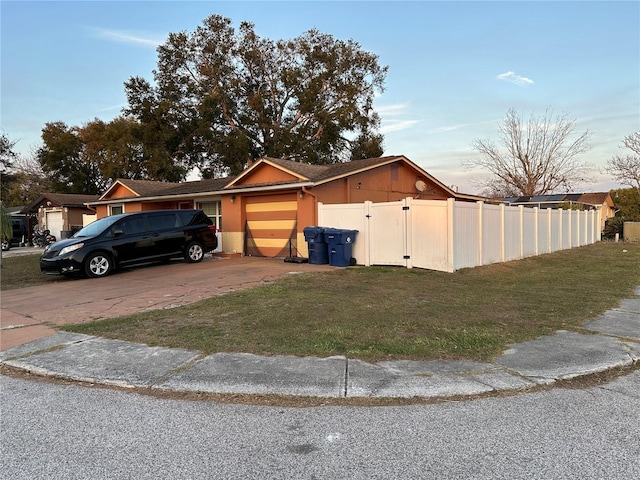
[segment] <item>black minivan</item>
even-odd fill
[[[205,253],[217,249],[216,228],[202,210],[157,210],[109,216],[99,219],[76,232],[71,238],[59,241],[47,247],[40,259],[40,270],[46,274],[84,274],[90,277],[104,277],[119,267],[182,256],[187,262],[194,263],[202,261]]]

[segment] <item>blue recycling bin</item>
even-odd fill
[[[324,234],[325,228],[316,226],[308,226],[303,229],[304,236],[308,246],[309,258],[309,264],[325,264],[329,263],[328,247],[326,243]]]
[[[356,261],[352,256],[353,244],[356,238],[357,230],[326,228],[324,232],[324,236],[328,246],[329,264],[332,266],[338,266],[343,267],[355,265]]]

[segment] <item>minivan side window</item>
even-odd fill
[[[150,215],[147,217],[147,221],[150,231],[158,231],[165,230],[181,226],[182,225],[180,221],[178,216],[174,213],[168,213],[166,214],[154,215]]]
[[[145,232],[145,225],[143,217],[135,217],[124,220],[115,228],[123,231],[125,235],[138,234]]]

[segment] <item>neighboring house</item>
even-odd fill
[[[597,192],[593,193],[583,193],[559,194],[532,196],[510,197],[504,197],[498,201],[511,205],[523,205],[528,207],[549,208],[560,208],[569,209],[574,208],[586,210],[599,210],[601,213],[601,230],[603,230],[607,219],[615,216],[616,211],[614,202],[609,192]]]
[[[481,197],[459,194],[443,184],[403,156],[389,156],[328,165],[312,165],[282,159],[264,158],[257,161],[236,177],[178,183],[124,180],[119,179],[96,201],[87,204],[96,210],[98,218],[116,213],[169,208],[202,208],[212,219],[221,232],[222,252],[271,257],[307,256],[307,248],[303,232],[304,227],[317,225],[318,203],[333,204],[339,203],[386,202],[412,197],[423,199],[442,199],[453,198],[470,201],[482,200]]]
[[[83,226],[83,215],[96,213],[85,204],[99,199],[97,195],[68,194],[44,193],[21,211],[36,218],[36,224],[42,230],[48,229],[57,239],[66,238]]]

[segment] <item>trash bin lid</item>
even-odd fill
[[[314,226],[308,226],[303,228],[303,233],[305,237],[306,240],[315,239],[324,234],[325,229],[324,227]]]

